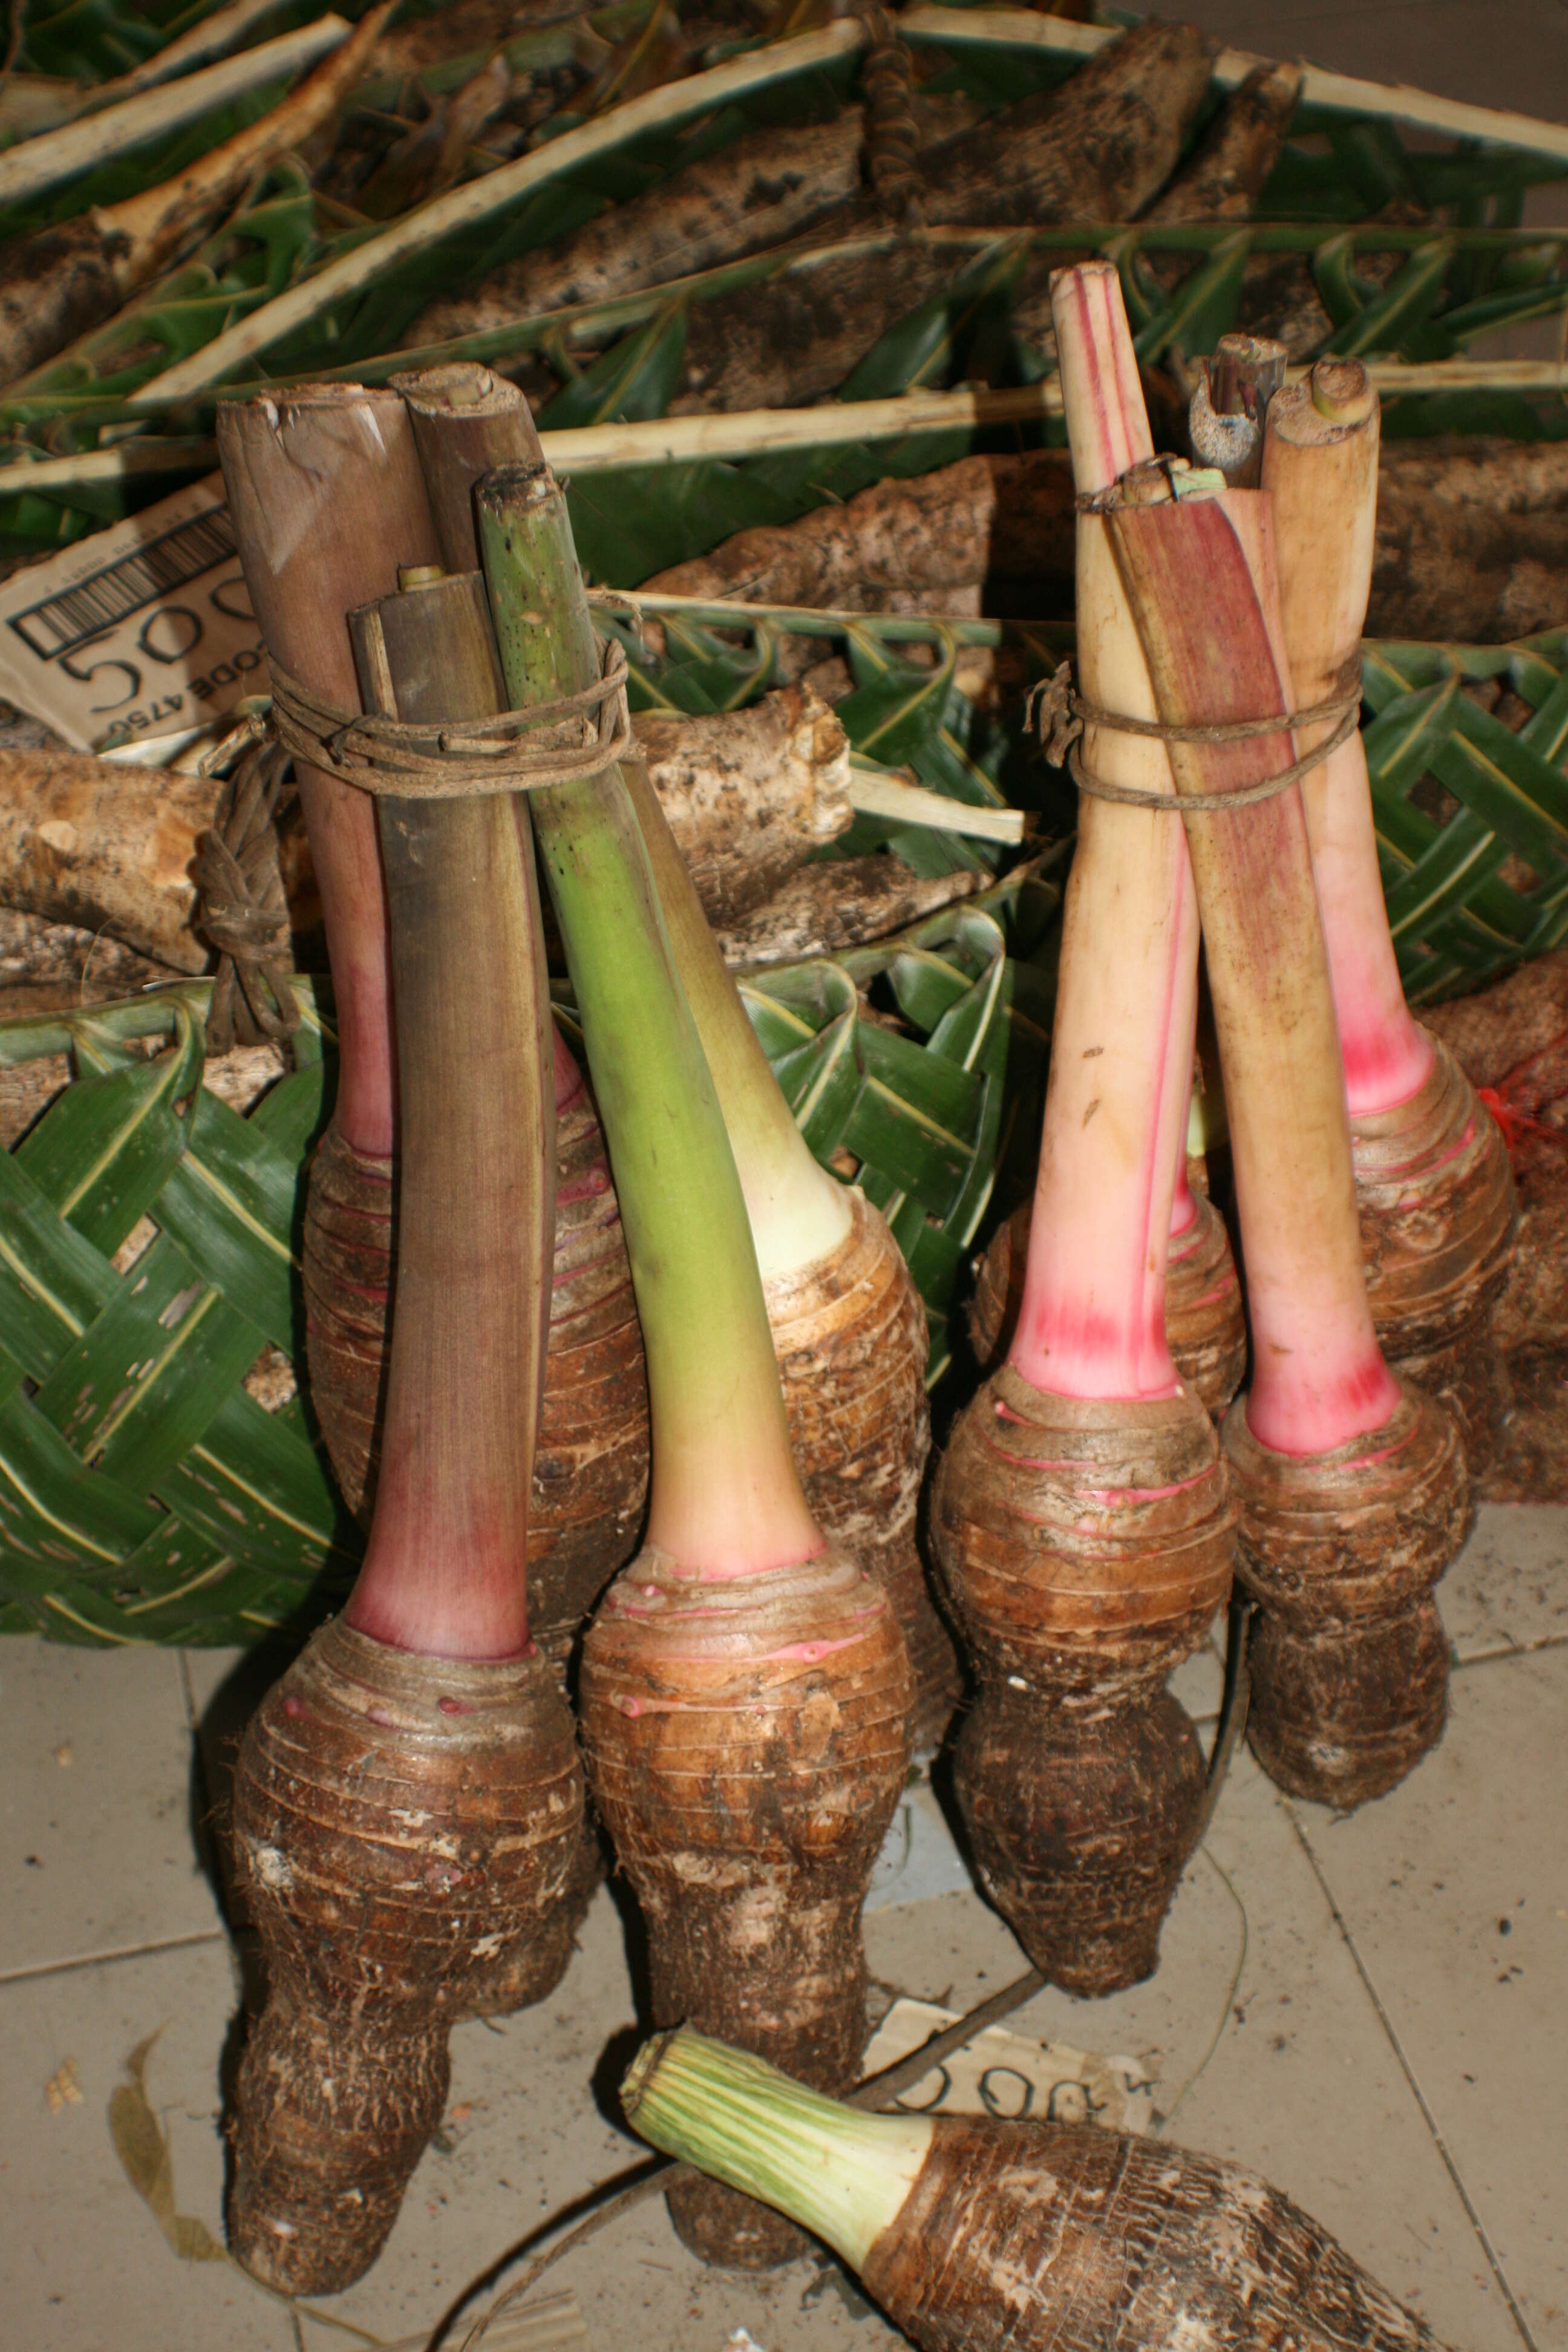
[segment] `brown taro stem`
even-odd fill
[[[395,1083],[385,899],[374,811],[369,797],[307,768],[300,782],[323,908],[337,1011],[340,1080],[332,1120],[310,1165],[302,1250],[310,1394],[349,1507],[367,1522],[379,1473],[399,1177],[395,1152]],[[400,567],[439,564],[443,552],[404,402],[394,393],[323,385],[218,408],[218,438],[248,593],[268,648],[302,682],[345,707],[359,708],[360,694],[344,614],[395,590]],[[594,1598],[634,1549],[647,1486],[647,1383],[624,1242],[594,1113],[568,1055],[561,1066],[574,1103],[559,1127],[556,1257],[546,1390],[530,1507],[529,1547],[540,1567],[534,1607],[535,1634],[562,1660]]]
[[[547,1664],[537,1654],[496,1664],[419,1659],[354,1632],[340,1620],[321,1628],[247,1726],[235,1789],[234,1839],[245,1902],[268,1952],[268,2004],[247,2036],[237,2088],[229,2234],[237,2259],[268,2284],[293,2294],[339,2291],[369,2268],[393,2226],[407,2180],[446,2105],[450,2023],[486,2002],[497,1974],[509,1972],[519,2000],[543,1998],[566,1968],[576,1919],[564,1895],[576,1868],[584,1795],[572,1725]]]
[[[758,1259],[797,1468],[814,1517],[825,1534],[847,1546],[886,1585],[905,1633],[918,1682],[917,1745],[936,1748],[956,1701],[959,1674],[952,1642],[931,1600],[916,1541],[916,1512],[930,1439],[924,1378],[928,1350],[923,1309],[900,1253],[879,1211],[838,1184],[813,1158],[767,1063],[708,923],[690,873],[640,760],[624,762],[622,773],[643,837],[677,973],[695,1022],[733,1151]],[[538,442],[523,394],[481,368],[456,366],[400,377],[449,562],[477,562],[472,489],[489,466],[539,461]]]
[[[268,2001],[250,2042],[240,2090],[231,2231],[237,2255],[261,2276],[293,2292],[341,2290],[374,2263],[443,2101],[449,2023],[468,2009],[518,2005],[552,1989],[564,1967],[591,1881],[583,1867],[583,1788],[570,1718],[551,1667],[528,1637],[526,1508],[543,1360],[555,1141],[548,998],[531,856],[507,798],[382,802],[394,980],[400,1009],[401,1254],[397,1322],[390,1351],[384,1463],[365,1560],[344,1611],[285,1676],[247,1733],[237,1780],[236,1833],[268,1963]],[[480,583],[433,578],[353,615],[367,708],[411,721],[466,720],[495,711],[501,693]]]
[[[820,1534],[795,1473],[745,1199],[702,1046],[678,980],[641,833],[616,772],[531,796],[616,1170],[647,1356],[654,1469],[646,1549],[603,1601],[583,1650],[583,1723],[595,1801],[646,1911],[658,2020],[713,2013],[744,2044],[788,2050],[836,2089],[852,2081],[867,2031],[859,1908],[908,1765],[912,1685],[905,1646],[883,1589]],[[492,476],[479,493],[479,530],[508,688],[518,705],[579,689],[598,672],[598,658],[563,495],[546,467],[518,467]],[[697,2187],[671,2199],[678,2228],[704,2257],[755,2267],[787,2258],[795,2241],[769,2215],[721,2191]]]
[[[1239,1284],[1225,1223],[1203,1188],[1200,1161],[1187,1161],[1182,1189],[1190,1213],[1183,1224],[1173,1225],[1167,1267],[1165,1307],[1166,1337],[1179,1380],[1195,1394],[1211,1418],[1218,1422],[1239,1388],[1246,1370],[1246,1322]],[[1010,1344],[1020,1304],[1033,1203],[1026,1201],[994,1234],[981,1260],[969,1312],[970,1342],[982,1370],[991,1370]]]
[[[1184,1135],[1196,989],[1197,918],[1168,763],[1159,742],[1090,725],[1082,744],[1085,768],[1110,782],[1173,796],[1170,813],[1084,797],[1066,909],[1041,1155],[1016,1322],[1004,1363],[959,1418],[932,1496],[931,1540],[981,1686],[956,1753],[955,1783],[986,1887],[1043,1973],[1077,1990],[1105,1992],[1146,1976],[1155,1965],[1160,1925],[1197,1830],[1204,1771],[1194,1730],[1163,1685],[1226,1598],[1234,1527],[1217,1443],[1200,1399],[1179,1382],[1166,1340],[1166,1269],[1177,1159]],[[1100,492],[1152,447],[1116,268],[1094,263],[1057,273],[1052,299],[1075,478],[1080,493]],[[1147,719],[1155,715],[1141,650],[1100,518],[1082,513],[1078,527],[1079,688],[1093,706]]]
[[[362,707],[345,614],[395,590],[399,568],[439,563],[440,549],[403,403],[391,392],[333,383],[218,404],[218,444],[247,590],[268,653],[308,688],[351,709]],[[388,1160],[394,1149],[395,1081],[385,914],[374,808],[368,797],[310,767],[300,766],[299,783],[321,904],[333,982],[340,1065],[333,1126],[351,1152]]]
[[[657,2148],[767,2201],[816,2231],[862,2280],[881,2307],[921,2352],[967,2352],[1005,2344],[1013,2352],[1137,2343],[1165,2352],[1191,2341],[1197,2312],[1204,2339],[1218,2347],[1288,2343],[1301,2352],[1439,2352],[1430,2331],[1365,2274],[1319,2225],[1263,2181],[1227,2164],[1091,2125],[867,2113],[820,2095],[743,2053],[686,2030],[645,2045],[622,2084],[622,2103],[636,2130]]]
[[[344,1618],[360,1631],[405,1649],[438,1656],[510,1656],[530,1648],[526,1602],[527,1512],[547,1334],[555,1163],[553,1038],[528,814],[504,794],[461,799],[381,799],[376,809],[385,876],[398,1027],[400,1180],[397,1313],[390,1351],[383,1459],[370,1540]],[[436,573],[352,615],[366,707],[408,722],[459,722],[493,715],[504,700],[480,580]]]
[[[1334,1530],[1343,1573],[1306,1577],[1300,1603],[1264,1629],[1272,1667],[1254,1694],[1249,1735],[1261,1760],[1290,1773],[1289,1786],[1337,1804],[1357,1803],[1402,1778],[1441,1730],[1447,1661],[1438,1655],[1432,1699],[1436,1615],[1429,1593],[1463,1537],[1464,1457],[1446,1414],[1392,1378],[1379,1352],[1367,1304],[1337,1031],[1300,791],[1293,786],[1235,812],[1191,812],[1186,818],[1223,1071],[1252,1327],[1254,1374],[1250,1393],[1227,1417],[1224,1439],[1241,1507],[1238,1570],[1268,1611],[1276,1601],[1273,1564],[1342,1496]],[[1292,685],[1279,635],[1267,498],[1247,491],[1172,498],[1163,476],[1150,476],[1108,505],[1107,520],[1164,720],[1186,727],[1258,718],[1291,709]],[[1233,791],[1281,772],[1293,755],[1289,735],[1272,734],[1225,743],[1172,743],[1173,768],[1183,793]],[[1355,1718],[1364,1727],[1359,1750],[1349,1750],[1318,1717],[1326,1680],[1334,1685],[1334,1722]],[[1357,1759],[1375,1749],[1376,1769]]]
[[[104,320],[196,241],[279,158],[297,149],[334,115],[347,95],[364,76],[372,51],[392,11],[392,0],[384,0],[276,107],[167,180],[115,204],[40,231],[8,248],[0,269],[0,383],[14,384]]]
[[[583,1076],[557,1032],[554,1036],[556,1119],[555,1225],[548,1350],[528,1517],[530,1625],[534,1638],[563,1671],[583,1622],[611,1576],[633,1555],[647,1504],[649,1457],[647,1378],[630,1269],[602,1130]],[[393,1204],[395,1161],[353,1154],[330,1127],[311,1164],[303,1256],[312,1387],[336,1476],[352,1510],[368,1526],[379,1470],[394,1260]]]
[[[1506,1145],[1463,1076],[1410,1015],[1405,1002],[1382,889],[1364,749],[1358,732],[1304,780],[1302,791],[1342,1050],[1371,1313],[1386,1357],[1457,1409],[1473,1476],[1481,1475],[1492,1455],[1489,1310],[1506,1280],[1515,1203]],[[1304,705],[1324,700],[1359,681],[1359,645],[1370,590],[1377,492],[1379,404],[1363,367],[1356,361],[1319,361],[1309,381],[1279,394],[1268,411],[1262,479],[1273,500],[1286,650],[1296,691]],[[1331,731],[1326,721],[1300,734],[1303,751]]]
[[[385,1317],[392,1263],[395,1082],[386,914],[374,812],[369,797],[300,762],[297,773],[321,907],[333,985],[340,1071],[331,1121],[310,1165],[302,1252],[311,1401],[352,1507],[359,1501],[384,1402]],[[247,590],[269,655],[307,687],[350,709],[362,707],[345,614],[396,589],[399,567],[435,564],[441,554],[405,410],[395,394],[349,385],[320,385],[218,406],[216,435]]]

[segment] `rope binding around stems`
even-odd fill
[[[1234,810],[1269,799],[1293,787],[1340,748],[1357,729],[1362,700],[1358,656],[1352,656],[1340,694],[1317,705],[1259,719],[1184,725],[1145,720],[1104,709],[1082,698],[1072,687],[1070,662],[1062,660],[1050,679],[1037,682],[1026,698],[1025,725],[1036,724],[1046,761],[1059,769],[1064,763],[1080,793],[1116,803],[1182,814]],[[1309,753],[1273,776],[1230,792],[1191,794],[1116,785],[1092,774],[1082,763],[1079,743],[1087,725],[1168,743],[1223,744],[1258,739],[1336,719],[1332,733]]]
[[[300,1027],[300,1013],[288,981],[291,962],[289,914],[279,865],[276,825],[288,753],[277,743],[265,740],[247,748],[227,785],[215,824],[199,835],[190,870],[200,895],[199,924],[219,955],[205,1028],[211,1050],[222,1055],[237,1043],[249,1046],[286,1038]]]
[[[856,0],[854,11],[867,30],[869,47],[861,65],[861,82],[865,94],[865,168],[876,200],[887,216],[909,231],[923,226],[923,205],[919,164],[920,124],[914,107],[915,73],[912,53],[882,0]]]
[[[272,656],[270,717],[255,710],[206,757],[209,770],[243,750],[216,824],[200,837],[191,870],[200,894],[199,921],[219,955],[207,1024],[214,1051],[286,1037],[299,1026],[300,1013],[288,983],[290,936],[288,907],[278,869],[275,824],[285,770],[290,756],[359,791],[409,799],[447,799],[522,792],[592,780],[632,752],[626,651],[612,635],[605,640],[600,677],[579,692],[473,722],[416,723],[342,709],[295,678]]]
[[[547,702],[464,723],[411,722],[341,709],[271,661],[272,716],[278,740],[295,758],[348,785],[376,794],[412,799],[445,799],[531,791],[591,780],[632,753],[626,656],[617,638],[604,641],[601,677],[581,691]]]

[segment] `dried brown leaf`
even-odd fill
[[[199,2218],[179,2213],[175,2206],[172,2158],[167,2139],[144,2089],[146,2063],[159,2034],[155,2032],[138,2043],[124,2063],[130,2081],[113,2091],[108,2107],[109,2128],[115,2150],[131,2184],[154,2216],[172,2251],[184,2261],[227,2261],[227,2253]]]

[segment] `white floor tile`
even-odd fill
[[[0,1986],[0,2126],[4,2189],[0,2234],[0,2308],[5,2343],[17,2352],[285,2352],[294,2340],[287,2313],[226,2263],[180,2263],[127,2180],[111,2147],[105,2114],[130,2051],[150,2032],[163,2029],[147,2067],[148,2094],[171,2144],[176,2206],[220,2234],[224,2147],[219,2134],[219,2063],[235,1998],[226,1946],[212,1944]],[[62,2098],[58,2070],[68,2064],[77,2099]],[[58,2105],[51,2108],[47,2087],[53,2078]]]
[[[1457,1663],[1568,1638],[1568,1513],[1557,1507],[1482,1506],[1471,1540],[1437,1586],[1436,1598]]]
[[[1478,1665],[1456,1677],[1445,1739],[1399,1790],[1346,1821],[1300,1807],[1302,1826],[1388,2019],[1541,2351],[1568,2348],[1568,2108],[1561,2097],[1568,1971],[1568,1647]]]
[[[176,1654],[155,1650],[89,1651],[23,1637],[0,1641],[0,1974],[214,1931],[219,1924],[214,1898],[198,1864],[192,1834],[191,1743]]]

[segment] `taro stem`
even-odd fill
[[[401,1648],[447,1656],[510,1657],[529,1648],[525,1582],[527,1509],[542,1390],[554,1207],[555,1068],[529,817],[506,793],[465,799],[384,799],[376,809],[386,884],[396,1002],[400,1099],[400,1264],[380,1486],[363,1565],[343,1615],[362,1632]],[[474,573],[451,578],[410,572],[402,592],[353,616],[358,665],[369,706],[405,720],[458,721],[492,715],[503,701],[481,583]]]
[[[394,393],[333,383],[218,404],[217,439],[247,593],[268,651],[307,687],[350,709],[360,708],[360,693],[344,614],[395,590],[400,567],[438,564],[440,548],[403,404]],[[300,766],[299,786],[321,902],[333,982],[340,1070],[332,1125],[347,1150],[358,1155],[389,1160],[394,1142],[394,1058],[385,924],[374,813],[369,798],[308,766]]]
[[[918,1685],[917,1746],[935,1748],[958,1694],[952,1643],[932,1604],[916,1540],[917,1505],[929,1444],[926,1323],[917,1290],[884,1219],[861,1194],[846,1192],[815,1160],[767,1064],[640,758],[620,770],[644,838],[675,965],[700,1036],[733,1151],[758,1259],[797,1468],[814,1517],[825,1533],[853,1550],[886,1584],[907,1640]],[[477,367],[452,366],[400,377],[448,563],[466,568],[477,562],[473,485],[489,465],[538,462],[541,453],[525,399],[516,387]]]
[[[1225,1084],[1255,1349],[1252,1391],[1227,1417],[1224,1437],[1242,1508],[1239,1570],[1266,1608],[1255,1642],[1250,1738],[1262,1761],[1281,1785],[1343,1806],[1382,1791],[1407,1771],[1442,1729],[1447,1657],[1429,1589],[1458,1546],[1466,1506],[1463,1458],[1447,1416],[1387,1371],[1373,1333],[1363,1273],[1338,1036],[1300,786],[1233,812],[1189,812],[1187,820]],[[1162,718],[1184,727],[1287,712],[1293,690],[1281,644],[1267,495],[1238,490],[1172,497],[1163,472],[1151,467],[1107,508],[1107,527],[1145,652]],[[1290,737],[1280,732],[1226,743],[1172,743],[1173,772],[1183,793],[1234,790],[1279,773],[1292,759]]]
[[[814,2230],[849,2264],[907,2338],[924,2352],[995,2346],[1020,2352],[1134,2342],[1164,2352],[1191,2341],[1195,2311],[1214,2344],[1289,2343],[1300,2352],[1439,2352],[1431,2332],[1357,2267],[1327,2233],[1277,2190],[1231,2165],[1087,2124],[868,2115],[816,2095],[742,2053],[686,2031],[656,2039],[641,2052],[622,2085],[622,2103],[636,2129],[656,2147],[765,2198]]]
[[[1199,1399],[1178,1384],[1165,1335],[1165,1273],[1176,1160],[1184,1143],[1195,990],[1196,917],[1168,765],[1159,742],[1091,726],[1082,747],[1086,767],[1112,782],[1173,796],[1167,812],[1085,798],[1066,912],[1042,1147],[1020,1311],[1007,1359],[959,1418],[932,1495],[931,1535],[971,1650],[982,1693],[960,1736],[954,1779],[985,1887],[1044,1974],[1079,1992],[1107,1992],[1148,1975],[1156,1964],[1160,1926],[1196,1832],[1205,1774],[1194,1728],[1163,1687],[1169,1668],[1198,1644],[1228,1590],[1234,1524],[1215,1433]],[[1075,476],[1080,493],[1100,491],[1152,446],[1116,268],[1098,263],[1057,273],[1053,309]],[[1090,704],[1137,718],[1155,715],[1140,650],[1100,519],[1084,513],[1079,526],[1078,608],[1080,685]]]
[[[507,800],[384,803],[394,971],[399,1005],[403,1216],[398,1315],[392,1344],[385,1465],[364,1565],[342,1618],[322,1630],[265,1701],[247,1731],[234,1799],[236,1844],[269,1968],[267,2006],[247,2040],[239,2087],[231,2228],[236,2254],[261,2277],[293,2293],[341,2290],[374,2262],[446,2099],[449,2024],[467,2011],[541,1998],[563,1973],[580,1914],[583,1787],[570,1718],[550,1665],[527,1637],[526,1512],[542,1360],[554,1145],[548,999],[531,865]],[[423,583],[355,616],[368,704],[410,720],[458,720],[495,710],[500,687],[479,583],[473,578]]]
[[[1493,1370],[1489,1308],[1507,1276],[1514,1210],[1513,1185],[1504,1140],[1447,1051],[1410,1016],[1405,1003],[1380,876],[1365,752],[1358,731],[1305,778],[1302,790],[1343,1058],[1370,1307],[1385,1354],[1456,1412],[1474,1479],[1490,1459]],[[1286,650],[1297,695],[1310,705],[1359,687],[1359,649],[1373,569],[1380,411],[1365,370],[1357,361],[1319,361],[1307,382],[1278,394],[1269,409],[1261,477],[1273,504]],[[1325,721],[1300,734],[1302,750],[1324,740],[1331,725]]]
[[[352,1508],[366,1518],[379,1469],[395,1252],[395,1059],[384,888],[371,800],[306,766],[299,780],[323,907],[336,1008],[340,1076],[332,1120],[311,1162],[302,1250],[310,1391],[338,1480]],[[247,590],[270,653],[307,686],[352,709],[361,698],[343,614],[395,591],[400,567],[439,565],[443,552],[404,402],[395,394],[334,384],[219,405],[217,432]],[[562,1664],[586,1608],[634,1549],[647,1485],[647,1405],[640,1342],[618,1218],[595,1119],[564,1046],[555,1046],[560,1086],[565,1088],[550,1357],[530,1522],[535,1633]],[[449,569],[474,570],[472,551]]]
[[[654,1441],[647,1548],[612,1587],[585,1638],[582,1715],[594,1795],[647,1919],[654,2014],[660,2023],[689,2017],[792,2063],[826,2088],[848,2086],[867,2030],[859,1906],[908,1762],[911,1686],[906,1650],[884,1591],[817,1530],[796,1476],[746,1206],[703,1048],[680,989],[640,832],[618,773],[533,793],[534,814],[614,1160],[646,1342]],[[521,466],[490,476],[479,491],[479,532],[508,689],[518,706],[579,690],[600,667],[562,493],[546,467]],[[755,2266],[786,2259],[796,2242],[773,2215],[700,2182],[671,2193],[676,2225],[709,2258]]]
[[[1085,797],[1066,906],[1037,1202],[1021,1314],[1008,1360],[1031,1385],[1060,1395],[1108,1399],[1170,1396],[1177,1386],[1163,1331],[1163,1280],[1173,1181],[1184,1115],[1197,937],[1179,828],[1165,814]],[[1099,492],[1152,450],[1116,271],[1110,264],[1060,271],[1053,284],[1053,306],[1076,486],[1080,495]],[[1137,647],[1099,520],[1085,515],[1079,527],[1078,592],[1080,688],[1088,702],[1142,719],[1153,715]],[[1081,746],[1085,766],[1111,782],[1169,792],[1169,769],[1159,744],[1090,727]]]
[[[395,1079],[386,920],[374,810],[368,797],[300,762],[297,776],[325,924],[338,1036],[338,1083],[331,1120],[310,1162],[302,1249],[310,1391],[332,1463],[353,1507],[361,1503],[384,1400],[384,1333],[392,1266]],[[438,563],[440,551],[404,406],[394,394],[351,385],[319,385],[218,406],[216,430],[250,606],[272,659],[340,707],[361,707],[345,614],[395,590],[399,567]]]
[[[1379,403],[1363,366],[1352,361],[1319,361],[1309,381],[1280,391],[1268,405],[1261,486],[1271,495],[1285,650],[1296,695],[1304,708],[1359,688],[1359,651],[1371,583],[1378,476]],[[1380,877],[1365,756],[1359,730],[1303,780],[1302,793],[1333,991],[1351,1117],[1407,1101],[1433,1068],[1434,1043],[1405,1009]],[[1332,720],[1300,730],[1297,742],[1303,754],[1334,732]]]

